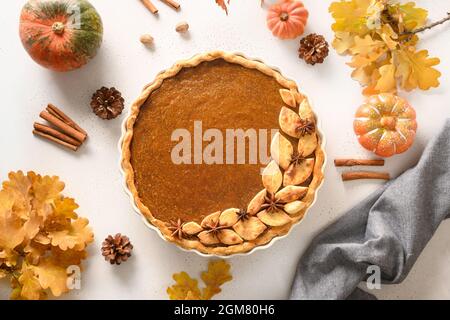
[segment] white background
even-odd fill
[[[314,235],[382,184],[374,181],[341,182],[340,173],[331,162],[336,157],[370,157],[359,145],[352,131],[353,113],[363,100],[359,85],[350,78],[351,69],[345,64],[349,57],[339,57],[332,49],[325,64],[312,67],[297,58],[298,40],[282,41],[273,37],[265,25],[266,8],[259,7],[259,0],[232,0],[228,17],[210,0],[180,0],[183,9],[177,13],[158,0],[152,0],[160,9],[159,17],[152,16],[138,0],[119,1],[92,0],[104,21],[104,42],[98,55],[90,64],[75,72],[61,74],[46,70],[35,64],[23,49],[18,36],[18,19],[24,0],[4,1],[0,16],[1,33],[0,54],[0,154],[0,177],[3,181],[11,170],[32,170],[44,174],[58,175],[66,184],[65,194],[75,198],[80,205],[79,214],[89,218],[96,237],[82,276],[82,290],[72,292],[67,297],[77,299],[167,299],[166,288],[172,283],[171,274],[184,270],[197,278],[209,261],[192,253],[183,252],[173,245],[162,241],[156,233],[148,229],[134,213],[122,188],[122,179],[118,168],[119,154],[117,148],[122,117],[111,121],[103,121],[92,113],[89,106],[91,93],[102,86],[114,86],[121,90],[126,100],[127,108],[159,71],[168,67],[178,60],[206,51],[219,49],[242,52],[251,57],[257,57],[281,69],[285,75],[297,81],[301,89],[311,96],[326,135],[328,160],[325,182],[319,193],[317,203],[300,225],[296,226],[288,238],[279,241],[267,250],[259,251],[249,256],[230,259],[234,280],[224,286],[218,298],[231,299],[284,299],[288,297],[297,261]],[[418,135],[414,145],[407,153],[388,159],[385,169],[395,176],[416,163],[426,143],[439,130],[449,113],[450,24],[430,31],[423,35],[420,45],[441,58],[441,87],[427,92],[402,93],[416,109],[419,123]],[[401,285],[385,286],[375,293],[381,298],[450,298],[450,222],[444,222],[417,262],[407,279]],[[80,123],[90,134],[88,141],[76,154],[32,136],[32,125],[48,102],[59,106]],[[101,242],[108,234],[127,233],[135,246],[133,258],[122,266],[109,266],[100,254]],[[325,35],[328,40],[332,41],[331,18],[328,12],[329,0],[304,0],[311,14],[306,33],[315,32]],[[450,8],[449,0],[416,1],[429,9],[432,21],[442,17]],[[176,23],[185,19],[191,26],[189,35],[184,38],[174,31]],[[155,37],[155,47],[151,51],[140,44],[139,37],[146,32]],[[0,288],[0,298],[7,298],[9,289],[5,283]]]

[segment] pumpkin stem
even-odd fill
[[[286,12],[282,12],[280,15],[280,20],[283,21],[287,21],[289,18],[289,14]]]
[[[64,23],[60,22],[56,22],[52,25],[52,29],[55,34],[62,35],[64,33],[65,27]]]

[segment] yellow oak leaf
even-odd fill
[[[402,50],[398,50],[394,52],[394,58],[398,66],[395,76],[400,78],[400,83],[402,88],[408,91],[418,88],[426,91],[432,87],[438,87],[440,83],[438,79],[442,74],[432,66],[439,65],[440,61],[439,58],[429,58],[427,49],[416,52],[407,47]]]
[[[222,260],[214,260],[209,262],[208,267],[208,271],[202,272],[201,277],[203,281],[207,287],[218,288],[227,282],[232,280],[232,277],[230,273],[230,265],[226,261]]]
[[[48,176],[43,177],[34,173],[35,172],[29,172],[28,175],[32,182],[32,186],[34,191],[34,198],[37,203],[53,203],[53,201],[59,197],[65,186],[63,182],[59,180],[59,177],[55,176],[52,177]]]
[[[428,11],[422,8],[416,7],[416,4],[413,2],[406,3],[400,4],[399,3],[389,6],[388,11],[390,15],[397,19],[402,26],[399,28],[407,31],[411,31],[417,28],[424,26],[427,20],[428,16]]]
[[[386,2],[377,0],[371,0],[371,2],[367,10],[367,14],[366,16],[367,20],[366,24],[367,26],[370,30],[377,29],[381,27],[381,18],[382,14],[385,9]]]
[[[74,211],[80,207],[78,205],[73,198],[62,197],[64,198],[59,198],[55,200],[54,205],[54,214],[56,215],[60,215],[67,218],[73,219],[77,219],[78,215]]]
[[[377,82],[375,88],[378,92],[379,93],[392,93],[396,92],[397,85],[395,75],[396,67],[392,64],[388,64],[381,66],[379,69],[380,77]]]
[[[22,219],[27,219],[29,214],[31,210],[31,202],[32,198],[31,189],[31,182],[28,177],[24,175],[22,171],[12,172],[8,173],[9,180],[4,182],[3,183],[3,190],[10,192],[14,195],[14,213]]]
[[[348,52],[350,48],[354,46],[355,42],[354,41],[355,36],[352,34],[348,32],[335,32],[335,37],[332,43],[333,48],[334,47],[338,54],[344,54]]]
[[[176,283],[167,289],[167,292],[171,300],[185,300],[188,296],[192,300],[198,300],[193,298],[201,297],[200,290],[198,287],[198,281],[192,278],[185,272],[180,272],[182,273],[177,273],[173,275],[173,279]]]
[[[369,34],[364,37],[355,36],[354,41],[354,46],[350,48],[351,55],[359,55],[377,57],[388,50],[384,42],[379,40],[373,39]]]
[[[366,35],[369,31],[367,24],[367,11],[371,3],[371,0],[342,0],[334,2],[330,5],[329,10],[336,22],[332,25],[332,29],[335,31],[349,32],[360,35]]]
[[[0,192],[0,250],[13,250],[20,244],[24,241],[25,236],[25,232],[23,228],[22,221],[19,217],[15,215],[13,211],[14,201],[14,195],[10,192],[4,190]]]
[[[8,277],[11,282],[11,299],[39,299],[47,297],[47,292],[52,292],[56,297],[68,291],[66,285],[67,279],[66,268],[70,265],[80,265],[82,260],[86,258],[86,246],[93,241],[93,234],[87,219],[79,218],[75,211],[79,207],[72,198],[64,198],[61,192],[65,187],[58,177],[42,176],[30,171],[25,175],[20,171],[10,173],[8,181],[3,182],[0,192],[0,278]]]
[[[393,50],[397,48],[398,44],[398,36],[397,34],[389,24],[384,24],[378,31],[377,29],[377,33],[384,42],[387,47],[389,50]]]
[[[58,265],[67,267],[73,265],[80,265],[82,261],[83,260],[87,258],[87,254],[86,250],[76,251],[78,250],[62,250],[58,247],[52,247],[51,250],[53,259]]]
[[[362,67],[355,68],[351,75],[352,79],[353,79],[359,82],[362,86],[366,86],[369,85],[372,79],[372,75],[375,69],[377,69],[376,65],[377,64],[373,63]]]
[[[48,233],[48,237],[51,239],[51,243],[53,246],[57,246],[63,250],[74,249],[79,251],[83,250],[88,244],[92,242],[94,237],[91,229],[88,225],[89,222],[88,219],[82,218],[78,218],[77,220],[73,221],[68,229],[57,231],[53,231]]]
[[[29,242],[24,248],[23,250],[26,255],[25,257],[27,262],[31,264],[35,265],[39,263],[41,257],[45,255],[50,246],[49,245],[45,245],[35,241],[35,238],[34,240]]]
[[[18,280],[20,284],[20,298],[28,300],[37,300],[41,299],[42,292],[42,288],[37,278],[32,270],[24,266],[24,267]]]
[[[196,294],[191,291],[188,291],[184,300],[201,300],[201,297],[196,295]]]
[[[67,287],[67,280],[68,276],[67,273],[66,268],[61,266],[56,263],[52,257],[46,257],[40,260],[38,266],[30,266],[38,279],[40,286],[44,289],[50,289],[53,295],[57,297],[64,293],[68,292],[69,290]]]

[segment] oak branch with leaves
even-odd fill
[[[358,81],[364,87],[363,94],[369,95],[387,92],[396,93],[400,88],[409,91],[417,88],[424,90],[439,86],[440,72],[433,67],[440,63],[439,58],[430,58],[427,50],[418,50],[417,45],[419,40],[418,32],[432,27],[426,25],[428,14],[427,10],[416,7],[415,2],[400,3],[389,0],[343,0],[331,3],[329,10],[335,20],[332,28],[335,33],[333,46],[339,54],[347,54],[352,56],[352,60],[347,64],[353,68],[352,78]],[[441,24],[449,19],[443,19]]]

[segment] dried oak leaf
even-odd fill
[[[49,232],[48,236],[51,240],[51,245],[56,246],[63,250],[72,249],[78,250],[76,251],[84,250],[87,245],[93,241],[93,233],[91,229],[88,225],[89,221],[84,218],[78,218],[77,220],[73,221],[68,229],[57,231]]]
[[[230,265],[223,260],[217,260],[213,261],[210,261],[208,265],[208,271],[202,272],[201,277],[206,286],[203,290],[202,295],[203,300],[209,300],[215,295],[221,292],[221,286],[225,283],[232,280],[232,276],[230,273]]]
[[[30,266],[37,278],[41,287],[44,289],[50,289],[53,295],[57,297],[69,291],[67,284],[67,280],[68,276],[66,267],[61,266],[57,264],[53,257],[47,257],[42,259],[37,266]]]
[[[355,34],[362,35],[366,34],[369,30],[367,26],[367,12],[369,7],[371,3],[371,0],[353,0],[349,1],[338,1],[334,2],[330,5],[329,10],[336,22],[331,26],[334,31],[346,32],[350,32]]]
[[[388,6],[388,11],[391,17],[393,17],[397,20],[400,25],[399,30],[403,29],[406,31],[411,31],[417,28],[424,26],[427,20],[428,16],[428,11],[422,8],[416,7],[416,4],[413,2],[409,2],[401,4],[399,3],[392,4]]]
[[[401,86],[408,91],[418,88],[426,91],[432,87],[438,87],[440,83],[438,80],[442,73],[432,67],[440,63],[439,58],[429,58],[427,49],[416,52],[410,49],[406,48],[402,50],[398,50],[393,54],[398,64],[395,76],[400,78]]]
[[[198,300],[201,295],[197,280],[193,279],[185,272],[180,272],[182,273],[177,273],[173,275],[173,279],[176,283],[167,289],[167,292],[171,300],[187,300],[188,296],[190,300]]]
[[[86,246],[93,241],[93,235],[91,229],[87,226],[88,220],[83,218],[79,218],[75,211],[78,207],[74,200],[60,195],[65,186],[58,177],[42,176],[38,175],[33,172],[24,173],[20,171],[9,173],[9,180],[4,182],[0,191],[0,278],[10,278],[12,290],[11,299],[44,299],[50,291],[54,296],[58,296],[68,291],[66,284],[68,278],[66,270],[69,265],[81,265],[81,260],[86,258]]]
[[[230,265],[223,260],[215,260],[209,262],[207,271],[201,273],[201,278],[206,286],[200,291],[197,280],[192,278],[185,272],[177,273],[172,276],[176,283],[167,289],[170,300],[210,300],[215,295],[221,292],[221,286],[225,283],[232,280],[232,277],[230,273]]]
[[[32,269],[28,268],[24,264],[22,271],[21,276],[17,279],[20,284],[20,294],[19,296],[27,300],[40,300],[42,297],[42,291],[43,289],[40,284]]]

